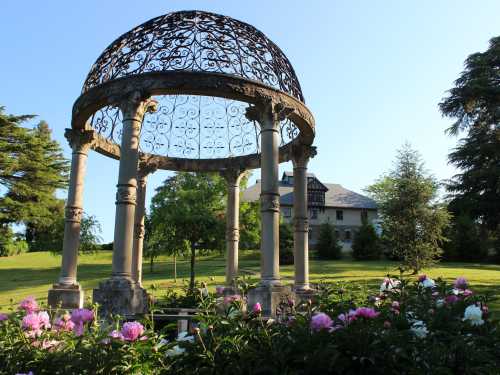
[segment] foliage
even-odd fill
[[[0,257],[7,256],[19,255],[28,251],[28,244],[22,239],[18,238],[13,234],[12,229],[8,226],[0,227]]]
[[[463,131],[466,135],[459,141],[457,146],[449,155],[449,162],[461,171],[448,184],[447,188],[450,193],[451,200],[450,205],[452,210],[460,215],[470,215],[472,219],[483,227],[481,230],[485,235],[488,230],[491,239],[497,238],[497,253],[500,254],[500,101],[499,89],[500,83],[499,73],[500,65],[500,36],[491,39],[489,47],[485,52],[472,54],[465,60],[465,69],[456,81],[454,86],[439,105],[442,114],[455,120],[448,130],[449,134],[456,136]]]
[[[291,224],[287,223],[280,223],[279,228],[279,265],[289,265],[294,264],[294,239],[293,228]]]
[[[447,231],[447,236],[450,240],[443,246],[443,258],[447,260],[472,261],[470,262],[484,261],[488,255],[488,243],[482,227],[467,214],[462,212],[452,217],[451,224]]]
[[[374,227],[368,222],[366,218],[363,218],[361,226],[355,236],[352,246],[352,255],[354,259],[359,260],[376,260],[380,258],[382,251],[380,240],[376,232]]]
[[[224,210],[225,182],[219,175],[207,173],[178,173],[164,181],[163,185],[156,189],[156,193],[152,200],[150,218],[151,222],[150,229],[152,233],[148,239],[147,251],[164,249],[169,252],[183,252],[186,248],[189,249],[191,266],[190,285],[193,289],[195,285],[195,259],[197,250],[223,250],[224,236],[224,224],[223,220]]]
[[[260,208],[260,202],[241,202],[240,207],[240,240],[239,247],[243,250],[254,250],[260,248],[261,225]]]
[[[319,225],[319,234],[318,241],[316,247],[316,251],[319,258],[324,259],[340,259],[342,254],[342,248],[335,230],[334,226],[327,222]]]
[[[94,319],[83,310],[59,316],[54,312],[48,317],[52,328],[42,325],[34,335],[27,319],[29,312],[18,311],[0,318],[0,375],[32,371],[36,374],[62,373],[67,374],[94,373],[125,374],[340,374],[496,374],[500,365],[500,337],[498,322],[491,319],[488,309],[489,299],[470,290],[466,280],[458,278],[453,286],[421,275],[418,280],[386,278],[375,293],[357,284],[321,285],[315,302],[299,303],[283,301],[282,314],[275,319],[262,318],[258,308],[243,309],[244,299],[237,295],[215,298],[210,295],[199,297],[197,325],[192,332],[171,337],[168,330],[153,331],[151,316],[142,322],[121,323],[117,320],[109,324]],[[26,310],[34,307],[33,300],[20,304]]]
[[[438,185],[435,179],[424,170],[424,165],[417,151],[413,150],[407,143],[398,153],[394,169],[388,175],[381,178],[367,190],[377,202],[382,220],[382,231],[384,240],[393,254],[401,260],[401,270],[417,273],[423,268],[431,266],[438,260],[442,251],[441,246],[445,239],[443,232],[449,221],[449,214],[442,206],[435,203],[437,197]]]

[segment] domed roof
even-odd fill
[[[118,78],[138,75],[151,72],[180,71],[207,72],[221,73],[259,82],[288,94],[304,102],[300,85],[292,66],[282,51],[260,31],[248,24],[229,17],[202,11],[180,11],[157,17],[146,22],[119,37],[104,51],[91,68],[83,87],[83,93],[98,85]]]

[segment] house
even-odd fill
[[[320,223],[330,222],[334,227],[339,239],[343,242],[344,250],[349,250],[353,239],[364,217],[371,223],[376,224],[378,219],[377,206],[374,200],[345,188],[339,184],[323,183],[313,173],[308,173],[308,202],[309,228],[309,241],[311,248],[317,243]],[[293,223],[293,172],[284,172],[279,184],[280,204],[281,215],[284,222]],[[261,186],[260,179],[254,184],[242,192],[242,201],[259,201]]]

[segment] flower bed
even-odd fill
[[[250,311],[244,310],[244,297],[232,296],[217,299],[203,293],[199,307],[198,326],[189,333],[172,336],[171,327],[155,331],[150,315],[140,322],[105,322],[97,320],[95,310],[78,309],[60,315],[41,309],[33,298],[29,298],[22,302],[17,311],[0,315],[0,374],[30,373],[38,374],[121,374],[125,373],[148,374],[433,374],[498,374],[500,366],[500,336],[497,323],[489,317],[487,297],[475,295],[463,278],[458,278],[454,285],[448,285],[440,280],[432,280],[424,275],[413,281],[386,278],[376,293],[367,294],[360,286],[323,285],[316,300],[297,305],[291,300],[284,301],[275,319],[262,319],[260,303]]]

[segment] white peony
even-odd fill
[[[185,331],[178,334],[177,341],[182,342],[186,342],[186,341],[190,342],[194,342],[194,336],[188,336],[188,332],[186,331]]]
[[[463,321],[464,321],[468,320],[471,324],[471,325],[475,326],[484,324],[484,320],[482,318],[482,312],[481,308],[475,305],[470,305],[466,309],[465,308]]]
[[[400,285],[400,281],[395,279],[389,278],[385,278],[382,283],[380,287],[380,291],[381,293],[385,292],[389,292],[393,290],[398,288]]]
[[[445,304],[445,300],[443,299],[437,299],[436,302],[436,307],[439,308],[443,307]]]
[[[421,285],[425,288],[431,288],[435,287],[435,282],[434,280],[429,278],[425,278],[421,283]]]
[[[167,350],[165,354],[168,357],[172,357],[180,355],[184,353],[185,351],[186,350],[182,348],[177,345],[176,345],[171,349]]]
[[[410,329],[415,336],[419,338],[425,338],[429,332],[424,322],[419,320],[415,320],[417,321],[414,321],[411,328]]]

